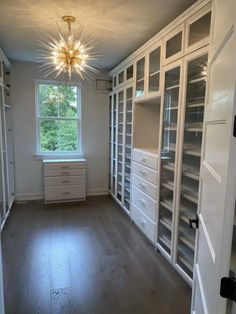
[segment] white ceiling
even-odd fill
[[[16,0],[0,0],[1,13],[0,24],[0,46],[9,58],[14,60],[31,61],[36,61],[35,56],[41,38],[46,36],[49,32],[55,35],[58,33],[58,25],[63,28],[66,25],[61,23],[61,16],[68,14],[73,15],[84,25],[87,32],[92,34],[97,43],[96,50],[102,56],[95,62],[95,66],[106,69],[111,69],[154,35],[187,8],[197,0],[82,0]]]

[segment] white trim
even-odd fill
[[[86,196],[90,196],[103,195],[107,195],[109,194],[109,190],[106,188],[102,188],[104,189],[88,189],[86,192]]]
[[[71,82],[70,85],[72,86],[76,86],[77,88],[77,117],[75,118],[69,119],[77,122],[77,145],[78,149],[77,151],[67,152],[45,152],[45,153],[40,150],[40,131],[39,120],[42,119],[51,119],[55,120],[62,119],[64,118],[50,117],[49,118],[45,117],[40,117],[39,110],[38,93],[39,95],[39,84],[43,84],[54,85],[63,84],[64,82],[52,80],[40,80],[36,79],[35,82],[35,118],[36,140],[36,153],[35,155],[36,159],[40,159],[42,155],[44,157],[42,158],[47,158],[51,156],[60,156],[64,157],[69,156],[69,157],[74,156],[82,156],[83,152],[83,146],[82,141],[83,143],[82,128],[82,87],[80,82]]]
[[[43,194],[39,193],[28,193],[24,194],[16,194],[15,200],[16,202],[19,201],[34,200],[42,200],[43,198]]]

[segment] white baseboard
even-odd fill
[[[103,195],[107,195],[109,194],[108,189],[104,188],[105,189],[90,189],[86,191],[86,196],[90,196]]]
[[[43,195],[40,193],[28,193],[26,194],[16,194],[15,201],[20,201],[35,200],[41,200],[43,199]]]
[[[43,198],[43,194],[37,193],[29,193],[25,194],[16,194],[15,202],[16,201],[21,201],[38,200],[42,200]],[[109,193],[107,189],[91,189],[86,191],[86,196],[106,195],[108,195],[108,193]]]

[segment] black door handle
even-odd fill
[[[189,227],[193,229],[193,228],[198,229],[199,227],[199,219],[197,215],[196,215],[195,219],[189,219]]]

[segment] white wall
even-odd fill
[[[33,199],[42,198],[42,161],[35,159],[34,155],[36,152],[35,107],[35,90],[34,83],[35,79],[43,79],[43,75],[39,69],[37,64],[25,62],[12,62],[11,77],[11,103],[13,107],[13,126],[15,159],[16,193],[17,199]],[[88,194],[104,194],[107,192],[108,178],[108,158],[107,154],[108,148],[108,95],[96,92],[94,87],[90,86],[89,83],[82,83],[82,120],[83,144],[84,156],[87,160],[87,190]]]

